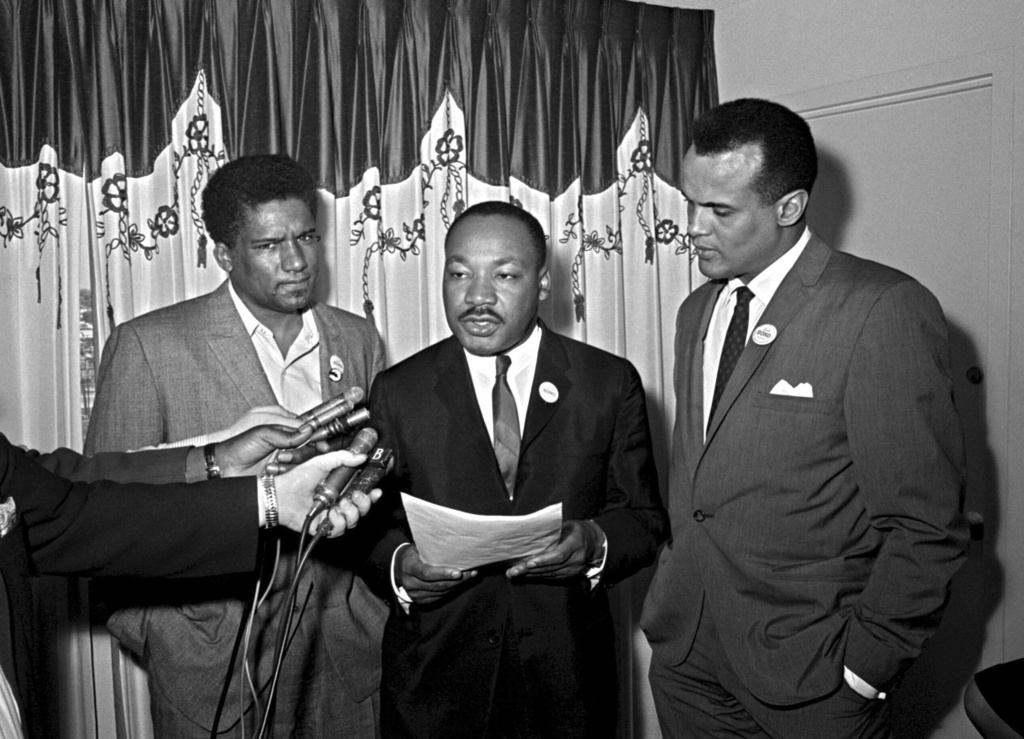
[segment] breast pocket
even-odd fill
[[[761,391],[757,394],[754,400],[755,407],[772,411],[787,413],[835,414],[839,411],[839,404],[829,398],[808,398],[773,394]]]

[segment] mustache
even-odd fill
[[[458,320],[462,320],[478,318],[491,318],[497,321],[501,322],[502,318],[491,309],[482,306],[482,307],[471,308],[460,315]]]

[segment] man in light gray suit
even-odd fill
[[[356,385],[365,390],[384,363],[383,345],[371,321],[311,300],[319,265],[315,181],[300,165],[282,154],[242,157],[223,166],[211,178],[203,194],[203,214],[218,263],[230,279],[210,294],[138,317],[114,329],[104,349],[85,452],[114,451],[184,440],[202,446],[204,437],[256,407],[277,405],[298,414]],[[241,656],[232,659],[243,616],[257,586],[252,576],[185,585],[169,595],[165,589],[145,604],[117,612],[108,623],[113,633],[143,660],[149,674],[151,709],[157,737],[208,737],[214,724],[227,735],[253,734],[252,696],[240,679]],[[350,570],[357,533],[345,542],[319,544],[305,576],[313,589],[302,588],[297,632],[287,653],[277,693],[275,735],[374,737],[377,731],[380,640],[387,609]],[[258,609],[247,655],[260,688],[269,678],[276,631],[296,544],[291,536],[281,535],[283,556],[268,600]],[[261,574],[261,587],[269,588],[275,553],[268,551]],[[232,661],[231,688],[222,695]],[[240,695],[247,713],[240,720]]]
[[[641,620],[653,650],[650,679],[663,734],[667,737],[737,736],[783,738],[888,737],[891,716],[886,696],[938,625],[954,574],[964,559],[967,536],[961,512],[965,456],[959,420],[953,404],[947,330],[938,302],[925,288],[902,272],[831,249],[806,228],[805,213],[818,165],[808,124],[792,111],[768,101],[745,99],[712,108],[696,123],[683,166],[684,194],[688,200],[688,233],[701,270],[711,280],[683,301],[677,320],[675,382],[677,404],[669,485],[672,543],[663,550]]]

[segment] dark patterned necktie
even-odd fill
[[[736,303],[722,349],[708,422],[709,426],[729,378],[733,371],[745,345],[749,318],[749,303],[754,294],[746,286],[736,289]]]
[[[496,359],[496,375],[492,395],[494,446],[495,454],[510,500],[513,496],[521,441],[518,415],[515,400],[507,381],[507,374],[511,361],[507,355],[498,355]]]

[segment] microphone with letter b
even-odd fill
[[[347,485],[360,469],[351,467],[341,466],[329,473],[326,479],[318,485],[314,494],[314,503],[307,517],[311,519],[320,513],[334,506]],[[373,428],[365,427],[359,431],[347,450],[355,454],[368,454],[378,439],[378,434]]]
[[[392,449],[379,447],[370,452],[366,463],[359,471],[359,475],[342,489],[342,493],[336,500],[335,504],[343,498],[348,498],[358,492],[368,494],[384,477],[390,471],[394,455]],[[328,517],[319,523],[318,531],[320,535],[330,535],[334,526]]]

